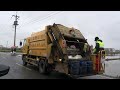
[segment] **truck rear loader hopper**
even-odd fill
[[[91,53],[88,49],[86,53],[83,50],[85,42],[86,43],[87,43],[84,37],[80,31],[76,29],[67,27],[60,24],[52,24],[54,25],[50,25],[46,26],[45,30],[39,31],[41,32],[34,33],[29,37],[24,40],[24,43],[22,49],[23,54],[22,55],[23,64],[25,67],[28,63],[36,66],[39,68],[39,72],[43,74],[47,74],[54,70],[64,73],[71,76],[84,76],[96,74],[93,69],[94,60],[96,56],[97,55],[91,55]],[[101,72],[100,70],[99,72]],[[88,46],[89,48],[89,45]]]

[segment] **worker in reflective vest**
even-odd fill
[[[88,59],[90,58],[90,53],[91,55],[90,48],[90,47],[87,41],[87,39],[86,39],[84,44],[82,56]]]
[[[101,50],[104,50],[104,44],[102,40],[101,40],[97,37],[95,37],[96,45],[94,50],[93,53],[96,54]]]

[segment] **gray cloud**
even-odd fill
[[[57,23],[62,24],[69,27],[74,27],[80,30],[83,34],[88,40],[89,44],[95,44],[94,39],[95,36],[97,36],[101,38],[104,42],[105,43],[105,47],[112,47],[118,49],[120,49],[120,44],[119,39],[120,41],[120,34],[119,36],[120,30],[120,12],[118,11],[80,11],[64,11],[59,13],[59,11],[22,11],[18,11],[18,15],[20,16],[18,29],[17,30],[17,45],[19,45],[19,41],[24,38],[28,36],[33,32],[36,32],[44,29],[46,25]],[[12,46],[13,44],[13,40],[14,28],[12,28],[12,23],[13,25],[14,18],[11,19],[11,16],[16,13],[13,11],[1,11],[0,14],[0,35],[1,41],[0,39],[0,44],[5,45],[6,45],[6,42],[9,41],[9,46]],[[59,14],[54,14],[57,13]]]

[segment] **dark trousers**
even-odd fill
[[[99,51],[104,50],[104,48],[99,48],[98,50],[97,48],[94,54],[98,54]]]

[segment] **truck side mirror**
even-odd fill
[[[22,46],[22,42],[20,40],[20,46]]]

